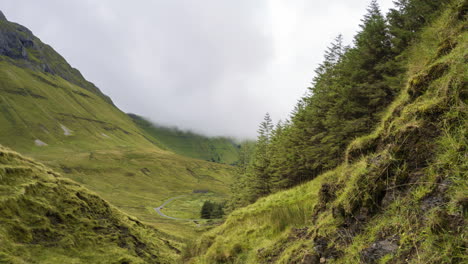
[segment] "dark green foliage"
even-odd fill
[[[223,217],[224,213],[224,204],[222,203],[218,203],[209,201],[205,201],[201,209],[201,210],[200,214],[202,219],[218,219]]]
[[[201,209],[201,218],[204,219],[210,219],[211,217],[211,211],[213,210],[213,206],[212,202],[208,201],[205,201]]]
[[[389,23],[389,31],[392,36],[393,52],[400,53],[412,43],[417,38],[417,33],[421,28],[429,23],[438,15],[438,11],[448,4],[452,1],[448,0],[398,0],[393,2],[395,3],[395,8],[390,10],[387,16]]]
[[[271,193],[273,189],[272,183],[273,181],[272,175],[270,170],[271,164],[271,143],[276,134],[270,115],[267,113],[259,127],[257,140],[254,144],[250,142],[244,142],[241,146],[241,158],[237,168],[238,177],[231,187],[232,193],[231,201],[228,204],[228,209],[231,210],[237,207],[244,206],[255,201],[260,197],[265,196]]]
[[[224,213],[223,208],[224,206],[221,204],[216,204],[215,202],[213,209],[211,213],[211,218],[214,219],[218,219],[223,217]]]

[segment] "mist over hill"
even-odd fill
[[[212,137],[206,136],[187,130],[182,130],[176,127],[167,127],[156,124],[140,116],[133,114],[127,114],[131,117],[135,124],[154,138],[156,142],[159,142],[161,147],[169,149],[181,155],[213,162],[235,165],[238,161],[239,157],[240,143],[236,143],[234,138],[220,137]]]

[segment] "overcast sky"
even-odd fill
[[[0,8],[9,20],[22,24],[30,29],[44,42],[50,45],[63,56],[89,80],[97,85],[105,94],[109,95],[120,109],[148,117],[153,121],[161,124],[183,128],[210,135],[220,135],[240,137],[255,137],[257,128],[265,113],[269,112],[275,121],[287,118],[297,101],[306,91],[313,76],[313,71],[322,60],[324,50],[339,33],[343,34],[346,42],[350,44],[370,0],[208,0],[0,0]],[[379,0],[383,12],[393,6],[391,0]]]

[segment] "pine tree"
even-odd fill
[[[380,113],[393,99],[396,93],[386,82],[386,78],[391,72],[386,63],[392,58],[390,38],[385,20],[375,0],[370,5],[367,12],[362,21],[361,30],[354,38],[354,47],[348,50],[339,66],[339,77],[336,91],[338,95],[335,99],[333,106],[328,113],[327,123],[325,126],[329,128],[326,142],[334,144],[333,151],[329,154],[336,157],[343,151],[345,146],[351,139],[368,132],[374,127],[380,118]]]
[[[316,76],[313,80],[313,86],[310,90],[309,94],[298,102],[292,114],[291,121],[279,126],[274,130],[270,146],[270,164],[269,171],[273,188],[275,190],[286,188],[311,179],[317,175],[322,171],[324,162],[328,159],[322,155],[324,149],[321,141],[327,132],[324,123],[327,117],[328,109],[333,106],[334,97],[337,95],[333,90],[335,87],[334,83],[337,78],[336,65],[340,63],[342,57],[346,50],[342,42],[342,37],[338,36],[325,53],[324,62],[320,65],[316,71]]]
[[[276,126],[272,133],[269,149],[269,154],[270,162],[268,171],[270,175],[270,186],[271,190],[275,191],[284,188],[284,186],[287,186],[287,179],[283,176],[281,172],[285,163],[288,163],[288,154],[289,150],[285,148],[284,138],[287,138],[287,132],[289,127],[289,123],[284,123],[279,121]]]
[[[270,113],[266,113],[264,119],[262,123],[261,121],[258,131],[258,136],[257,143],[263,143],[268,144],[270,139],[273,128],[273,123],[269,114]]]
[[[270,164],[269,149],[269,145],[271,138],[273,128],[273,124],[269,113],[266,114],[263,121],[260,125],[258,131],[258,136],[257,141],[255,146],[255,150],[252,162],[252,170],[250,174],[252,182],[252,186],[251,193],[252,195],[250,200],[254,201],[255,200],[270,193],[271,192],[270,179],[271,181],[270,173],[268,169]]]
[[[337,64],[338,64],[340,60],[346,51],[347,47],[343,46],[343,38],[340,33],[334,40],[325,52],[324,58],[324,62],[318,66],[318,67],[315,71],[316,75],[313,80],[313,84],[315,84],[322,79],[324,75],[329,74],[331,69]],[[315,88],[310,88],[313,89]]]

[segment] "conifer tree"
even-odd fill
[[[282,176],[281,172],[284,164],[291,164],[288,160],[290,150],[286,148],[286,143],[285,145],[284,139],[288,138],[287,134],[289,127],[289,123],[284,123],[279,121],[275,128],[272,132],[270,144],[269,149],[269,156],[270,162],[268,171],[270,175],[270,186],[272,191],[278,190],[284,188],[287,184],[288,179]]]
[[[254,157],[252,163],[252,195],[251,200],[255,200],[259,197],[267,195],[271,192],[270,179],[270,174],[268,170],[270,164],[269,151],[269,145],[273,128],[273,124],[269,113],[266,113],[264,119],[261,123],[258,130],[258,136],[256,144],[255,149]]]
[[[389,104],[395,94],[385,82],[385,76],[390,70],[385,67],[385,63],[391,58],[391,42],[384,16],[382,15],[376,0],[373,0],[368,8],[368,12],[364,17],[360,26],[361,30],[356,36],[354,40],[355,44],[355,48],[351,49],[346,58],[347,67],[346,72],[350,82],[347,87],[349,91],[345,96],[350,96],[358,106],[355,112],[351,110],[353,117],[362,118],[369,118],[366,123],[370,126],[372,125],[374,114],[378,113],[381,108]]]

